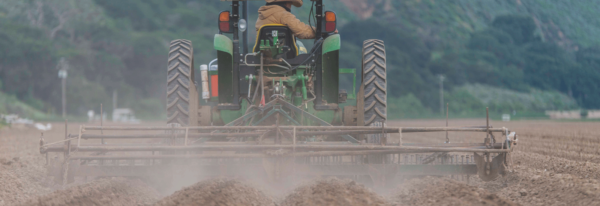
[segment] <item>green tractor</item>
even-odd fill
[[[248,13],[239,14],[240,4],[247,12],[246,1],[231,0],[232,10],[220,12],[218,19],[219,34],[214,36],[214,46],[218,58],[195,72],[192,41],[176,40],[171,42],[168,60],[167,114],[167,127],[105,126],[81,126],[78,135],[65,134],[65,140],[47,144],[41,139],[40,152],[47,155],[52,152],[64,154],[62,162],[51,160],[48,174],[65,183],[73,181],[76,176],[139,176],[168,181],[174,174],[206,177],[225,176],[249,176],[281,181],[328,176],[350,178],[377,186],[386,184],[399,177],[435,175],[477,176],[487,182],[504,173],[508,163],[507,158],[517,141],[517,135],[506,128],[492,128],[488,123],[484,126],[458,127],[387,127],[386,64],[385,46],[381,40],[364,40],[360,74],[363,78],[357,95],[354,87],[351,92],[340,89],[340,75],[353,75],[356,83],[356,70],[339,68],[340,34],[334,34],[337,25],[335,12],[323,10],[323,0],[314,0],[317,39],[310,51],[296,41],[289,28],[283,25],[264,25],[258,32],[256,44],[248,53],[247,33],[243,32],[243,44],[240,49],[239,28],[244,28]],[[442,143],[403,143],[401,134],[417,132],[446,132],[446,141]],[[453,143],[448,137],[448,132],[485,132],[484,143]],[[98,141],[102,144],[86,144],[88,140]],[[232,40],[222,33],[232,33]]]
[[[186,132],[196,132],[197,142],[216,144],[236,143],[245,145],[229,151],[237,154],[244,150],[252,150],[251,155],[266,155],[262,160],[271,164],[262,164],[268,174],[281,173],[286,164],[304,162],[304,173],[309,174],[350,175],[358,176],[367,174],[374,183],[400,175],[414,175],[477,174],[485,180],[490,180],[503,173],[506,162],[506,155],[517,136],[507,130],[491,129],[489,125],[471,128],[386,128],[387,112],[387,88],[385,44],[382,40],[372,39],[363,41],[362,64],[358,73],[362,80],[357,93],[355,88],[357,73],[355,69],[340,68],[341,35],[336,33],[337,19],[335,11],[324,11],[323,0],[313,0],[316,35],[313,48],[306,49],[286,25],[270,24],[262,26],[257,33],[256,42],[251,52],[248,51],[246,26],[247,14],[247,2],[243,0],[224,0],[231,2],[231,11],[222,11],[218,18],[219,34],[215,35],[213,44],[218,57],[208,65],[202,65],[194,72],[193,47],[190,40],[175,40],[171,42],[168,61],[167,120],[171,127],[187,127]],[[412,132],[436,132],[440,131],[475,131],[488,133],[483,144],[458,143],[430,144],[402,144],[401,133]],[[297,147],[302,147],[307,160],[273,158],[272,154],[290,155],[292,149],[294,156]],[[340,89],[340,75],[352,75],[354,79],[351,91]],[[502,132],[506,140],[496,141],[491,132]],[[314,167],[315,161],[327,167]],[[241,32],[244,44],[240,45],[239,32]],[[457,161],[461,151],[462,161]],[[232,33],[232,40],[225,34]],[[196,79],[195,72],[201,72]]]
[[[352,75],[356,83],[356,70],[339,68],[339,56],[341,45],[341,35],[335,34],[337,22],[335,11],[323,11],[322,1],[315,1],[316,31],[317,36],[313,48],[308,50],[296,39],[289,28],[284,25],[272,24],[262,26],[257,33],[256,44],[251,52],[247,52],[247,32],[244,32],[244,45],[240,48],[238,33],[240,25],[244,27],[245,23],[240,24],[239,1],[232,1],[232,11],[220,12],[218,25],[220,33],[214,36],[214,48],[217,53],[216,65],[200,65],[201,78],[195,79],[194,73],[193,46],[189,40],[175,40],[171,42],[168,66],[167,110],[168,122],[185,126],[251,126],[280,124],[285,125],[343,126],[383,125],[386,120],[386,58],[384,42],[380,40],[365,40],[363,47],[363,69],[360,75],[364,80],[357,96],[354,84],[351,92],[340,88],[340,75]],[[356,143],[360,140],[355,137],[343,136],[346,140]],[[222,33],[233,33],[233,39],[229,38]],[[202,91],[200,97],[197,91]]]

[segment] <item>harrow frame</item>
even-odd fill
[[[176,167],[178,171],[197,171],[199,176],[248,176],[265,175],[270,179],[279,180],[305,176],[370,176],[373,181],[385,184],[384,180],[397,177],[433,175],[479,175],[482,180],[491,180],[503,173],[507,163],[505,158],[512,150],[517,141],[517,135],[505,128],[477,127],[384,127],[346,126],[206,126],[176,127],[142,127],[88,126],[82,125],[77,135],[65,134],[65,140],[47,144],[41,138],[40,147],[40,154],[62,153],[63,158],[48,166],[49,175],[54,177],[56,181],[65,184],[73,181],[76,176],[83,177],[134,176],[139,177],[172,176]],[[402,143],[402,134],[422,132],[477,132],[489,134],[485,143],[444,143],[438,144],[416,143]],[[365,143],[365,141],[315,141],[312,137],[324,135],[344,135],[353,136],[385,133],[385,139],[379,143]],[[276,133],[284,140],[271,142],[243,141],[247,137],[256,137]],[[153,134],[117,135],[93,134],[92,131],[110,132],[136,131],[147,132],[155,132]],[[117,142],[121,140],[145,140],[146,142],[159,139],[161,143],[134,143],[129,145]],[[501,133],[503,138],[498,142],[489,142],[492,133]],[[101,140],[99,144],[86,144],[87,142]],[[211,138],[220,138],[217,142]]]

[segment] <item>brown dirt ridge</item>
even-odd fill
[[[237,180],[231,179],[210,179],[202,181],[178,191],[156,203],[155,206],[176,206],[180,205],[191,206],[235,206],[239,205],[260,206],[275,206],[275,202],[261,191],[249,185]]]
[[[412,179],[401,185],[391,198],[389,198],[393,205],[412,206],[425,206],[429,205],[456,206],[482,205],[499,206],[517,206],[518,204],[500,197],[485,190],[471,185],[467,185],[466,183],[444,178],[428,177],[423,178]]]
[[[383,197],[375,193],[369,189],[351,180],[332,178],[319,180],[314,183],[298,187],[292,193],[287,196],[280,206],[307,206],[311,205],[348,206],[377,205],[388,205]]]

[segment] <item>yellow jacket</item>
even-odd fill
[[[259,15],[258,19],[255,25],[257,32],[262,25],[269,24],[283,24],[288,26],[296,37],[302,39],[315,39],[315,34],[312,28],[298,19],[297,20],[296,16],[286,10],[280,6],[277,5],[261,6],[258,11]]]

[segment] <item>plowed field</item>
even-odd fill
[[[143,179],[121,178],[108,178],[83,180],[64,186],[58,185],[46,176],[45,156],[40,155],[38,151],[40,132],[34,129],[17,127],[0,129],[0,206],[7,205],[570,205],[600,205],[600,122],[515,121],[511,122],[493,122],[494,128],[505,127],[519,134],[519,143],[509,159],[512,163],[508,175],[491,182],[484,182],[472,177],[469,182],[435,177],[416,178],[405,181],[385,191],[371,189],[353,181],[333,178],[314,180],[290,187],[275,189],[241,179],[213,179],[187,183],[176,189],[175,193],[158,191],[169,191]],[[407,134],[403,136],[403,142],[445,142],[445,133]],[[449,133],[450,142],[461,142],[482,143],[484,136],[479,133]],[[390,126],[408,127],[419,126],[444,126],[446,121],[430,120],[389,122]],[[53,130],[43,133],[47,143],[64,139],[64,129],[57,122]],[[480,126],[486,124],[484,119],[452,120],[449,126]],[[79,124],[69,124],[69,131],[76,134]]]

